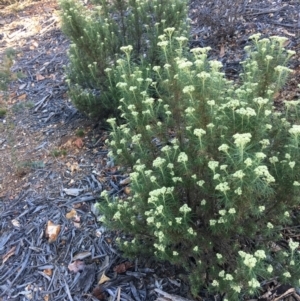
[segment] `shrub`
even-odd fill
[[[111,0],[100,0],[94,1],[95,5],[90,9],[81,4],[78,0],[60,0],[62,11],[61,15],[63,32],[71,39],[69,54],[70,63],[67,68],[69,91],[70,96],[78,109],[92,117],[101,118],[117,114],[118,101],[119,97],[115,88],[116,80],[112,74],[108,78],[107,68],[113,68],[120,55],[120,47],[129,44],[133,46],[132,58],[137,62],[143,60],[151,64],[158,63],[160,59],[157,50],[158,37],[163,33],[164,26],[173,26],[182,31],[186,29],[186,16],[187,0],[173,0],[169,1],[157,0],[152,1],[142,0]]]
[[[119,241],[121,249],[129,256],[137,256],[143,254],[154,254],[157,259],[167,260],[174,264],[184,266],[188,272],[192,292],[195,296],[204,285],[211,292],[226,293],[227,300],[240,300],[245,296],[257,293],[262,280],[276,277],[284,283],[299,285],[298,280],[300,276],[298,242],[292,240],[284,231],[296,219],[294,210],[300,204],[300,155],[299,151],[300,127],[296,112],[300,101],[287,102],[289,110],[282,113],[276,111],[272,101],[275,93],[284,85],[290,71],[285,65],[294,52],[283,50],[284,38],[259,39],[259,35],[252,36],[254,48],[246,47],[249,57],[243,64],[244,71],[240,85],[226,79],[221,70],[221,62],[207,60],[208,48],[196,48],[188,52],[185,46],[187,37],[174,37],[174,29],[167,28],[159,43],[165,59],[164,65],[152,67],[159,81],[153,81],[150,74],[153,70],[130,63],[131,47],[123,48],[127,58],[118,62],[118,70],[124,81],[117,83],[122,97],[120,107],[125,123],[118,126],[114,118],[108,120],[112,127],[109,144],[111,149],[110,154],[125,170],[130,170],[131,186],[131,196],[125,199],[121,197],[109,198],[107,192],[102,193],[103,200],[99,205],[103,213],[102,221],[111,229],[124,231],[124,239]],[[286,240],[286,248],[275,248],[276,242]]]
[[[0,65],[0,97],[7,101],[8,97],[8,94],[9,84],[11,81],[16,79],[21,74],[12,73],[11,68],[13,64],[13,60],[16,54],[15,50],[11,48],[8,48],[5,52],[3,58],[3,59]]]

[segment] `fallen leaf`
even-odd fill
[[[131,192],[130,186],[129,188],[128,186],[124,188],[124,190],[125,194],[129,195]]]
[[[283,44],[283,47],[285,47],[289,45],[290,44],[290,40],[286,40]]]
[[[70,170],[72,174],[74,171],[78,171],[80,169],[78,163],[76,162],[72,164],[68,162],[66,164]]]
[[[27,85],[27,83],[23,84],[22,83],[19,87],[19,90],[23,90]]]
[[[93,289],[92,294],[93,296],[99,300],[106,300],[106,296],[102,288],[100,287],[102,286],[97,286]]]
[[[106,276],[104,272],[103,273],[98,283],[99,285],[104,283],[110,280],[110,278]]]
[[[221,45],[219,56],[220,57],[222,58],[225,54],[225,49],[224,45]]]
[[[78,148],[82,148],[84,144],[81,138],[76,138],[73,143],[74,143],[74,145]]]
[[[76,228],[80,228],[81,226],[79,222],[74,222],[73,220],[73,223]]]
[[[124,179],[119,182],[120,185],[125,185],[129,184],[131,180],[130,177],[128,177]]]
[[[16,219],[14,219],[11,221],[13,225],[14,226],[18,228],[20,228],[20,222]]]
[[[48,242],[51,243],[55,241],[56,241],[57,238],[59,233],[60,233],[61,226],[59,225],[55,225],[52,221],[48,221],[46,229],[46,234],[45,232],[47,239],[48,237]]]
[[[124,273],[125,272],[134,265],[131,262],[127,261],[125,262],[120,264],[114,267],[113,270],[115,272],[118,274]]]
[[[36,76],[36,80],[39,81],[43,80],[46,78],[40,74],[37,73]]]
[[[22,94],[18,96],[18,100],[25,100],[27,96],[27,94],[25,93],[23,94]]]
[[[49,276],[52,276],[52,269],[47,269],[43,270],[44,273]]]
[[[87,251],[83,252],[81,252],[76,254],[76,255],[73,256],[73,261],[76,260],[81,260],[91,256],[92,254],[91,252]]]
[[[51,75],[47,76],[53,80],[56,80],[56,75],[54,74],[49,74]]]
[[[83,271],[85,267],[85,263],[83,261],[79,260],[75,260],[74,262],[68,265],[68,269],[72,272],[76,273],[80,271]]]
[[[44,297],[44,301],[49,301],[49,294],[46,294]]]
[[[77,204],[73,204],[73,207],[76,209],[80,208],[82,205],[82,203],[75,203]]]
[[[66,218],[69,219],[70,219],[76,216],[77,214],[76,210],[74,209],[71,210],[71,211],[66,214]]]
[[[73,196],[77,196],[84,190],[82,189],[71,188],[69,189],[66,188],[62,190],[68,195]]]
[[[287,35],[295,37],[296,35],[296,34],[289,32],[285,29],[284,29],[281,31]]]
[[[4,255],[3,254],[2,260],[3,265],[11,256],[15,254],[15,252],[16,246],[14,246]]]

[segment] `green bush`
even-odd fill
[[[174,28],[167,28],[159,43],[165,60],[163,64],[150,69],[130,63],[131,47],[122,47],[127,59],[118,61],[118,71],[123,80],[117,84],[122,98],[120,107],[125,123],[118,125],[114,119],[109,119],[112,129],[109,143],[111,150],[109,155],[126,170],[131,170],[131,196],[127,198],[111,198],[104,191],[99,206],[103,213],[102,221],[111,229],[124,231],[125,240],[119,241],[121,249],[129,256],[153,254],[158,258],[184,267],[188,272],[192,293],[196,296],[200,288],[207,287],[211,293],[225,293],[228,300],[240,300],[244,297],[258,293],[261,280],[277,277],[281,282],[299,286],[300,273],[298,243],[284,234],[283,230],[296,220],[294,209],[298,208],[300,201],[300,155],[299,151],[300,127],[296,112],[300,101],[287,102],[289,109],[282,113],[275,110],[272,99],[285,82],[290,71],[285,65],[293,53],[282,48],[285,38],[277,37],[259,40],[259,35],[252,36],[254,46],[245,48],[249,57],[243,64],[244,70],[239,84],[229,81],[220,70],[221,62],[207,60],[208,48],[195,48],[189,52],[186,47],[187,37],[174,37]],[[276,242],[287,241],[286,248],[275,248]],[[157,81],[150,79],[152,70],[156,73]]]
[[[0,96],[1,98],[1,94],[6,101],[8,97],[8,95],[9,83],[13,80],[15,80],[18,76],[18,74],[11,72],[11,68],[13,64],[13,60],[16,54],[15,50],[11,48],[8,48],[5,52],[2,60],[0,66]]]
[[[169,1],[159,0],[150,1],[146,0],[94,0],[95,5],[89,9],[76,0],[60,0],[62,29],[72,42],[69,51],[70,63],[67,68],[69,92],[71,98],[79,110],[93,117],[100,118],[117,115],[118,101],[119,97],[115,87],[116,80],[113,73],[108,76],[106,69],[115,67],[117,60],[120,56],[120,47],[129,44],[133,46],[132,58],[137,62],[145,61],[151,64],[157,64],[160,59],[157,46],[158,38],[163,32],[164,27],[173,26],[182,31],[186,30],[187,0],[173,0]]]

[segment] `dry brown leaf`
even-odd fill
[[[48,238],[48,242],[51,243],[55,241],[56,241],[57,238],[59,233],[60,233],[61,226],[60,225],[56,225],[49,220],[47,224],[46,231],[46,237]]]
[[[46,294],[44,297],[44,301],[49,301],[49,294]]]
[[[125,194],[129,195],[131,192],[130,186],[129,188],[128,186],[124,188],[124,190]]]
[[[76,138],[73,143],[74,143],[74,145],[78,148],[82,148],[84,144],[81,138]]]
[[[69,169],[70,169],[71,173],[75,172],[73,171],[78,171],[80,169],[78,163],[76,162],[72,164],[68,162],[66,164]]]
[[[131,262],[127,261],[118,265],[113,268],[113,271],[119,274],[126,272],[127,270],[133,266],[133,264]]]
[[[296,34],[289,32],[285,29],[284,29],[281,31],[287,35],[295,37],[296,35]]]
[[[110,278],[106,276],[104,272],[103,273],[98,283],[99,285],[104,283],[110,280]]]
[[[101,286],[97,286],[93,289],[92,294],[93,296],[99,300],[106,300],[106,296]]]
[[[74,218],[77,214],[76,210],[74,209],[71,210],[71,211],[66,214],[66,218],[69,219]]]
[[[126,178],[122,180],[121,180],[119,184],[122,185],[126,185],[130,183],[131,181],[130,177],[128,177]]]
[[[222,58],[225,54],[225,49],[224,45],[221,45],[219,56],[220,57]]]
[[[83,271],[85,267],[85,263],[83,261],[79,260],[75,260],[75,261],[68,265],[68,269],[72,272],[76,273],[80,271]]]
[[[46,275],[51,276],[52,276],[52,269],[44,269],[43,271]]]
[[[36,75],[36,80],[39,81],[46,79],[45,78],[45,77],[38,73]]]
[[[76,209],[80,208],[82,205],[82,203],[75,203],[77,204],[73,204],[73,207]]]
[[[23,94],[22,94],[18,96],[18,100],[25,100],[27,96],[27,94],[25,93]]]
[[[56,75],[52,73],[53,74],[51,74],[47,77],[53,79],[51,80],[56,80]]]
[[[289,45],[290,44],[290,40],[286,40],[283,44],[283,47],[285,47]]]
[[[4,264],[11,256],[15,254],[15,252],[16,246],[13,246],[4,256],[3,254],[2,261],[3,259],[2,263]]]

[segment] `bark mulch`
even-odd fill
[[[115,239],[123,234],[107,231],[97,220],[100,214],[94,206],[102,190],[109,190],[111,195],[117,194],[125,197],[128,192],[128,175],[119,173],[119,167],[107,158],[107,149],[104,142],[109,134],[101,123],[94,123],[78,112],[68,98],[63,67],[68,63],[66,55],[69,43],[60,31],[56,3],[52,0],[43,0],[24,4],[23,10],[13,12],[0,4],[0,61],[6,49],[13,47],[17,52],[12,71],[21,72],[24,76],[12,83],[8,102],[9,112],[4,118],[0,118],[0,301],[13,300],[134,300],[182,301],[195,300],[190,295],[185,272],[165,262],[159,263],[150,258],[141,258],[131,261],[123,257],[115,246]],[[190,17],[192,21],[191,46],[211,46],[210,57],[222,61],[227,77],[236,80],[241,69],[240,63],[245,57],[243,47],[249,44],[248,36],[259,31],[266,37],[273,35],[281,35],[288,37],[287,48],[299,51],[290,64],[294,72],[285,88],[277,97],[278,102],[299,98],[300,90],[297,86],[300,81],[300,6],[299,1],[238,1],[222,0],[208,1],[192,0],[190,6]],[[259,300],[300,300],[297,287],[281,286],[275,280],[265,284],[264,289],[269,286],[269,292]],[[222,300],[222,296],[208,296],[203,289],[197,300]]]

